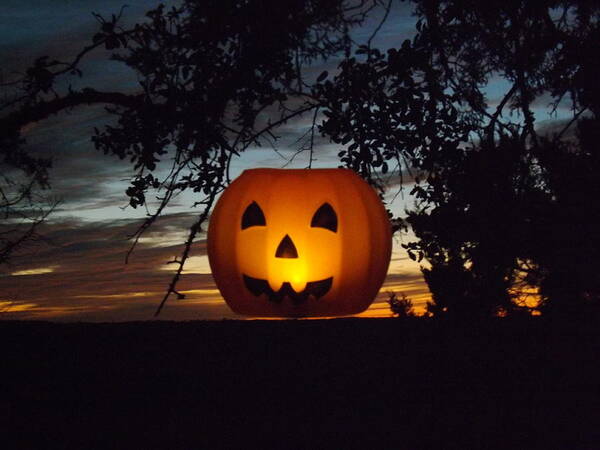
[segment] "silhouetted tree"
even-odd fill
[[[419,241],[405,245],[411,258],[429,263],[422,269],[433,296],[431,312],[484,315],[515,312],[520,282],[541,289],[545,307],[598,298],[598,288],[590,275],[598,250],[596,207],[581,208],[598,193],[596,140],[600,98],[596,80],[600,79],[600,3],[596,1],[458,0],[416,0],[416,36],[386,53],[371,46],[371,38],[354,52],[348,28],[361,23],[377,1],[189,1],[171,9],[161,6],[147,13],[147,22],[123,30],[119,15],[106,18],[96,15],[101,26],[92,43],[67,63],[40,57],[22,79],[14,81],[14,95],[0,106],[0,154],[24,155],[20,130],[27,124],[74,107],[94,103],[105,104],[117,123],[97,130],[92,139],[97,149],[130,161],[136,172],[127,191],[132,208],[145,205],[148,190],[158,190],[161,204],[133,236],[134,244],[179,191],[191,190],[205,197],[194,205],[203,207],[176,262],[178,269],[160,307],[175,289],[192,244],[218,193],[228,184],[230,160],[251,146],[269,142],[277,126],[301,114],[312,113],[314,128],[319,110],[325,115],[319,131],[341,146],[339,161],[381,189],[381,175],[412,171],[418,208],[408,214],[407,223],[395,217],[396,229],[410,223]],[[139,77],[139,91],[105,92],[91,88],[60,90],[60,78],[80,75],[80,60],[100,46],[114,52],[112,58],[130,68]],[[573,118],[553,136],[543,137],[537,128],[533,108],[541,100],[556,108],[570,106]],[[324,73],[315,80],[304,80],[303,65],[335,55],[343,57],[335,77]],[[503,80],[508,87],[497,103],[485,98],[484,87],[494,80]],[[163,160],[173,165],[167,177],[157,178],[157,166]],[[264,124],[259,118],[267,110],[280,112],[278,117]],[[579,121],[577,143],[563,141]],[[557,238],[570,232],[566,226],[579,226],[577,236]],[[264,12],[269,10],[269,27],[264,26]],[[568,264],[576,257],[586,264]]]
[[[48,171],[52,161],[48,158],[33,157],[23,150],[18,140],[7,139],[2,142],[2,146],[6,151],[0,152],[0,265],[8,264],[13,255],[25,246],[31,244],[39,238],[37,228],[55,208],[58,203],[48,199],[44,192],[49,188],[48,177]]]
[[[401,293],[399,298],[395,292],[390,292],[388,297],[387,302],[393,315],[400,318],[413,317],[415,314],[412,301],[404,292]]]
[[[462,313],[493,314],[502,311],[507,312],[513,308],[513,300],[510,289],[517,279],[520,266],[519,262],[525,237],[524,218],[529,215],[528,207],[532,187],[528,176],[519,176],[523,149],[516,140],[505,137],[496,144],[484,143],[475,148],[465,147],[460,157],[455,158],[455,166],[446,168],[451,176],[435,179],[436,189],[444,191],[444,197],[435,204],[425,203],[421,208],[408,214],[408,220],[420,242],[407,245],[410,252],[418,251],[430,262],[431,267],[423,269],[424,276],[431,290],[437,309],[454,311]]]
[[[147,20],[127,29],[121,28],[121,14],[105,17],[95,14],[100,26],[92,41],[69,61],[57,61],[44,56],[37,59],[23,77],[3,84],[10,91],[8,97],[0,106],[0,154],[18,169],[46,176],[44,161],[33,161],[25,150],[22,129],[28,124],[76,107],[102,103],[114,118],[113,123],[95,131],[92,139],[97,150],[129,161],[136,172],[126,193],[133,208],[145,205],[148,190],[157,190],[160,204],[133,236],[134,244],[178,193],[189,190],[204,196],[193,205],[203,208],[191,228],[180,258],[175,259],[177,270],[160,307],[173,292],[183,298],[176,290],[176,285],[194,240],[217,195],[229,182],[230,161],[252,145],[261,145],[275,138],[274,129],[296,116],[317,109],[319,105],[310,94],[302,68],[316,59],[350,51],[351,43],[349,28],[360,23],[377,2],[369,0],[295,0],[282,2],[278,0],[185,0],[172,8],[161,5],[146,14]],[[81,60],[100,47],[112,51],[112,59],[128,67],[140,82],[136,90],[102,91],[90,86],[75,90],[68,82],[69,77],[82,77]],[[161,161],[172,166],[166,178],[159,178],[156,169]],[[259,120],[268,108],[271,112],[271,120],[267,122]]]
[[[600,227],[595,211],[586,212],[581,205],[597,192],[598,178],[584,178],[581,188],[571,188],[583,165],[590,168],[597,157],[583,137],[579,150],[551,150],[565,148],[561,141],[575,124],[587,114],[597,120],[600,95],[595,81],[600,75],[600,6],[599,2],[557,1],[530,2],[523,0],[480,2],[472,0],[430,1],[417,1],[417,33],[413,39],[385,53],[366,47],[359,49],[365,56],[359,61],[351,57],[341,64],[341,74],[320,88],[328,109],[322,131],[332,136],[334,141],[348,145],[340,154],[342,162],[369,178],[406,165],[415,172],[417,184],[413,191],[418,200],[418,209],[409,213],[407,220],[420,240],[406,245],[410,258],[430,263],[422,269],[434,299],[430,311],[485,315],[511,312],[518,309],[519,285],[541,288],[546,305],[568,303],[572,296],[587,297],[595,282],[585,264],[574,264],[572,258],[586,252],[594,258],[599,248],[593,230]],[[532,109],[539,100],[549,102],[554,109],[569,106],[573,112],[572,119],[548,140],[541,139]],[[509,86],[494,106],[485,96],[484,87],[494,80],[503,80]],[[557,234],[570,234],[567,223],[586,223],[577,238],[555,239]]]
[[[600,282],[597,271],[600,254],[600,204],[598,200],[600,193],[600,150],[598,146],[600,135],[600,121],[596,117],[582,119],[577,126],[577,138],[575,142],[545,141],[540,150],[539,155],[547,193],[545,210],[531,219],[535,231],[529,244],[529,258],[535,263],[529,272],[530,278],[539,284],[542,301],[541,310],[546,313],[588,314],[593,311],[598,312],[600,308]]]
[[[540,287],[545,312],[555,309],[575,311],[585,303],[598,303],[598,286],[592,268],[600,250],[597,232],[600,220],[593,198],[600,187],[600,179],[589,172],[597,168],[598,151],[591,131],[597,123],[599,89],[589,80],[600,75],[596,55],[600,49],[599,5],[580,2],[563,3],[547,2],[509,2],[472,9],[464,2],[449,2],[434,13],[430,5],[426,5],[426,16],[441,34],[465,26],[470,31],[468,39],[448,39],[459,44],[440,54],[443,61],[454,54],[468,71],[460,74],[456,81],[472,88],[465,98],[476,98],[478,79],[469,74],[502,76],[513,84],[490,118],[482,123],[477,142],[465,160],[455,166],[447,164],[449,170],[433,184],[441,183],[442,201],[435,199],[433,230],[438,235],[432,239],[432,221],[414,222],[416,232],[425,237],[420,244],[453,242],[454,257],[436,262],[424,274],[434,294],[455,284],[468,291],[434,297],[437,304],[455,300],[482,306],[486,313],[514,308],[510,294],[521,294],[510,289],[521,272],[530,285]],[[536,98],[543,94],[550,95],[556,109],[560,101],[572,104],[573,119],[552,138],[539,137],[531,107]],[[565,143],[560,140],[576,120],[581,120],[577,142]],[[499,121],[505,103],[519,120],[504,124]],[[455,267],[457,276],[447,276],[451,267]],[[469,230],[461,234],[459,230],[446,231],[455,227]],[[420,245],[426,256],[431,247]],[[469,100],[469,105],[476,111],[477,104]],[[586,113],[594,119],[580,119]]]

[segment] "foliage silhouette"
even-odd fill
[[[535,308],[522,302],[527,291],[540,290],[540,311],[582,311],[581,306],[600,304],[600,289],[594,272],[600,251],[600,239],[598,127],[600,108],[600,63],[600,3],[579,1],[475,0],[416,0],[416,36],[385,52],[371,46],[371,40],[355,49],[348,30],[360,25],[379,1],[195,1],[188,0],[171,9],[161,6],[147,13],[147,21],[124,30],[120,25],[120,14],[107,18],[96,15],[101,27],[89,45],[67,63],[40,57],[22,78],[3,84],[13,92],[0,107],[0,153],[18,169],[45,178],[47,163],[32,160],[24,150],[21,129],[28,124],[80,105],[102,103],[116,119],[116,124],[97,129],[92,139],[97,149],[129,161],[136,172],[126,193],[133,208],[146,205],[148,191],[157,190],[161,204],[132,236],[134,244],[178,193],[189,190],[205,196],[194,205],[202,208],[176,263],[177,271],[157,312],[172,293],[184,297],[175,289],[190,249],[219,192],[228,184],[230,162],[248,148],[274,140],[276,127],[302,114],[311,113],[310,155],[319,111],[325,116],[317,129],[340,146],[339,161],[382,190],[382,175],[409,171],[417,183],[412,191],[419,204],[403,218],[394,218],[394,229],[412,227],[418,240],[404,245],[412,259],[429,263],[422,269],[434,300],[428,307],[431,314],[484,315],[507,314]],[[104,48],[139,77],[139,92],[60,89],[60,78],[81,76],[80,61],[96,48]],[[572,115],[554,134],[543,133],[533,111],[543,101],[556,112],[567,107]],[[342,57],[336,75],[322,74],[313,82],[304,78],[303,67],[318,58],[325,58]],[[485,97],[485,85],[499,79],[509,86],[496,103]],[[156,176],[158,165],[167,161],[173,165],[166,178]],[[260,114],[278,110],[279,117],[263,124]],[[270,27],[264,27],[264,12],[268,9]]]
[[[48,171],[51,167],[51,159],[32,156],[22,149],[23,142],[18,136],[6,133],[0,141],[0,206],[0,265],[8,264],[11,260],[12,255],[40,238],[37,229],[44,220],[58,204],[48,199],[45,193],[49,187]],[[3,89],[0,102],[9,102],[9,97]],[[0,70],[0,87],[4,81]]]
[[[389,292],[387,302],[389,304],[392,314],[396,317],[400,318],[415,317],[412,300],[402,291],[399,298],[395,292]]]
[[[597,233],[600,223],[595,207],[583,208],[583,201],[592,202],[600,183],[591,173],[598,158],[591,133],[598,119],[600,93],[596,83],[600,70],[596,55],[600,52],[600,6],[595,2],[560,2],[494,1],[483,4],[473,1],[453,0],[449,1],[417,1],[417,32],[414,38],[384,55],[381,51],[364,47],[358,50],[367,56],[361,62],[351,57],[341,64],[341,73],[320,88],[327,109],[322,131],[347,148],[340,152],[341,161],[367,178],[403,167],[412,168],[417,184],[412,192],[418,200],[418,208],[408,213],[407,221],[419,240],[405,245],[411,259],[430,263],[422,269],[434,300],[428,307],[432,314],[453,313],[460,315],[500,315],[533,309],[523,301],[529,291],[540,289],[545,312],[554,304],[569,304],[576,311],[574,297],[597,303],[597,287],[592,273],[598,249]],[[537,127],[533,110],[540,101],[548,101],[554,111],[567,107],[573,116],[553,136],[545,138]],[[495,106],[485,97],[484,87],[494,80],[504,80],[509,86]],[[563,142],[579,120],[580,139],[568,145]],[[573,264],[574,258],[583,258],[584,264]],[[576,238],[566,227],[578,229]],[[581,187],[572,187],[582,177]]]
[[[600,155],[598,144],[600,122],[596,116],[579,121],[576,142],[545,141],[539,155],[548,192],[543,213],[531,219],[536,228],[530,244],[530,257],[536,264],[529,273],[530,277],[539,284],[542,301],[541,309],[544,313],[579,314],[599,313],[600,305],[600,283],[596,274],[600,255],[600,206],[598,200],[600,193]]]
[[[132,207],[146,206],[148,190],[157,190],[160,204],[133,236],[134,244],[162,212],[174,196],[187,190],[204,196],[192,206],[201,207],[198,218],[191,228],[180,258],[176,258],[177,271],[157,312],[171,294],[183,298],[175,289],[192,244],[217,195],[228,184],[230,161],[250,146],[263,145],[276,138],[273,132],[277,126],[303,113],[314,110],[319,106],[310,95],[302,68],[315,59],[349,51],[351,44],[349,29],[362,22],[377,1],[368,0],[286,1],[264,0],[248,2],[233,0],[187,1],[171,8],[161,5],[146,14],[147,20],[127,29],[121,28],[121,14],[108,18],[95,14],[100,26],[91,43],[80,51],[71,61],[60,61],[40,56],[22,78],[8,81],[2,85],[10,91],[0,108],[0,154],[12,161],[15,168],[28,173],[46,175],[45,161],[31,161],[25,150],[22,130],[25,125],[82,105],[104,104],[116,123],[94,131],[92,139],[97,150],[129,160],[135,172],[126,194]],[[91,86],[76,90],[67,84],[69,77],[82,77],[81,61],[99,47],[111,51],[112,59],[129,68],[139,80],[139,91],[101,91]],[[161,161],[173,165],[165,178],[158,178],[157,169]],[[259,120],[267,108],[275,112],[267,123]],[[265,11],[268,11],[269,26],[265,27]]]
[[[424,1],[422,10],[427,21],[438,60],[452,86],[466,86],[463,96],[467,105],[482,118],[476,124],[477,142],[462,155],[449,161],[429,189],[438,187],[440,194],[427,198],[435,205],[430,216],[442,215],[435,220],[419,222],[415,213],[408,220],[422,237],[418,248],[432,256],[430,244],[445,246],[451,255],[442,261],[434,258],[431,269],[423,269],[437,306],[460,309],[449,305],[454,301],[472,312],[493,313],[514,311],[523,295],[519,281],[524,284],[525,290],[540,289],[543,309],[546,313],[557,308],[575,313],[585,304],[598,303],[598,288],[592,268],[600,247],[596,231],[600,222],[593,198],[600,187],[600,180],[588,173],[597,166],[598,150],[594,148],[592,130],[597,127],[599,90],[590,80],[600,75],[596,56],[600,48],[600,5],[581,2],[526,2],[512,1],[477,7],[471,2],[443,2],[435,7]],[[532,110],[539,96],[549,96],[554,109],[568,105],[573,115],[563,128],[551,137],[540,136]],[[478,85],[498,75],[512,84],[491,117],[479,100],[483,98]],[[580,132],[574,142],[566,143],[561,140],[578,119]],[[517,119],[500,120],[506,106],[511,113],[517,113]],[[450,284],[464,290],[444,295],[440,293]],[[448,270],[456,272],[448,278]]]

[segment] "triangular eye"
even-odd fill
[[[319,227],[328,229],[334,232],[337,232],[337,216],[332,206],[328,203],[323,203],[315,213],[311,221],[311,227]]]
[[[242,217],[242,222],[241,226],[242,230],[254,226],[266,226],[266,221],[263,212],[257,203],[254,200],[246,209]]]

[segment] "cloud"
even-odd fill
[[[63,200],[54,215],[39,230],[45,240],[34,242],[0,272],[0,316],[4,318],[37,318],[57,320],[142,320],[151,318],[171,278],[172,269],[164,264],[180,253],[186,234],[195,216],[188,206],[198,199],[191,194],[178,197],[179,205],[169,210],[169,214],[156,222],[140,242],[129,263],[125,266],[124,259],[131,242],[127,239],[137,228],[146,214],[145,210],[119,209],[128,202],[124,192],[132,172],[128,164],[96,151],[90,139],[94,127],[101,128],[113,119],[101,106],[80,107],[27,127],[24,133],[30,150],[35,155],[52,157],[54,165],[51,175],[52,190],[47,195]],[[98,0],[62,3],[59,9],[51,0],[20,1],[5,0],[0,7],[0,59],[4,75],[23,71],[39,55],[68,60],[90,42],[98,24],[89,12],[96,11],[106,15],[118,11],[124,2],[117,0]],[[219,295],[208,271],[205,244],[202,236],[193,247],[192,258],[178,289],[188,293],[186,300],[168,302],[161,318],[181,320],[234,317]],[[267,147],[251,149],[234,163],[236,174],[247,168],[259,166],[282,167],[300,146],[297,142],[311,126],[312,114],[305,114],[275,131],[281,137],[277,146],[284,158]],[[99,89],[131,90],[137,86],[137,78],[122,65],[107,60],[108,52],[100,50],[85,58],[83,80],[72,79],[74,89],[89,83]],[[396,46],[413,34],[412,5],[394,2],[394,8],[373,44],[383,48]],[[315,167],[337,167],[339,146],[315,133]],[[132,0],[124,14],[129,23],[140,19],[145,11],[155,5],[143,0]],[[326,62],[317,62],[306,70],[309,77],[315,78],[324,70],[335,73],[339,61],[334,58]],[[396,272],[389,277],[386,286],[405,286],[417,292],[409,275]],[[364,44],[379,21],[381,14],[370,21],[364,30],[356,30],[354,40]],[[303,152],[290,167],[305,167],[308,160],[308,152]],[[278,115],[274,109],[263,117],[264,123]],[[386,310],[380,297],[373,308],[379,311]],[[399,177],[390,175],[391,186],[399,185]]]
[[[126,205],[128,200],[124,194],[132,173],[131,167],[124,162],[116,163],[116,157],[103,155],[94,149],[90,139],[94,127],[101,128],[114,119],[100,106],[75,108],[70,114],[61,114],[43,122],[30,126],[25,134],[32,154],[53,157],[54,165],[51,175],[52,191],[48,194],[63,201],[56,211],[61,218],[71,214],[93,220],[118,215],[118,208]],[[69,59],[88,43],[99,26],[91,14],[93,10],[106,15],[118,11],[123,3],[115,0],[66,3],[58,9],[50,0],[37,0],[35,8],[13,0],[3,3],[0,22],[6,25],[0,33],[0,57],[4,64],[4,71],[21,71],[37,56],[46,54],[59,59]],[[277,144],[278,154],[268,147],[250,149],[236,164],[239,172],[248,167],[260,166],[283,167],[301,146],[298,141],[310,127],[313,114],[306,114],[279,128],[276,133],[282,137]],[[84,76],[82,80],[72,79],[75,88],[89,84],[100,89],[104,88],[127,90],[137,87],[137,78],[123,65],[108,60],[109,52],[97,51],[84,60]],[[379,32],[373,44],[385,47],[398,45],[414,32],[413,5],[394,2],[388,19]],[[314,153],[315,167],[338,166],[338,146],[316,132]],[[130,24],[143,18],[144,12],[155,5],[142,0],[130,2],[124,12],[124,21]],[[354,30],[353,38],[358,43],[365,43],[384,13],[380,7],[368,20],[365,26]],[[338,61],[334,59],[324,62],[317,61],[306,69],[308,77],[316,77],[324,70],[335,72]],[[288,167],[305,167],[308,163],[308,151],[296,156]],[[279,116],[274,107],[263,116],[264,123]],[[129,210],[129,217],[139,217],[144,214]]]
[[[24,2],[19,0],[3,0],[0,9],[0,58],[5,74],[10,75],[22,72],[38,57],[46,55],[53,59],[66,60],[70,59],[80,51],[82,47],[91,44],[93,36],[101,26],[93,16],[91,12],[97,12],[104,16],[109,16],[113,13],[117,14],[125,2],[118,0],[86,0],[85,2],[73,1],[57,3],[51,0],[36,0]],[[122,25],[127,26],[143,19],[144,13],[158,3],[150,3],[146,0],[132,0],[127,2],[122,18]],[[90,56],[89,62],[84,62],[84,68],[90,69],[88,75],[94,76],[94,62],[101,60],[106,64],[108,52],[100,50]],[[107,73],[97,74],[104,78]]]
[[[92,223],[73,220],[44,224],[40,230],[46,240],[16,256],[11,265],[0,272],[0,286],[1,318],[110,321],[131,320],[146,320],[151,318],[171,279],[173,272],[165,263],[180,254],[186,230],[196,217],[190,214],[175,214],[160,218],[138,246],[126,266],[124,259],[131,242],[126,238],[138,228],[140,222],[127,219]],[[182,278],[177,290],[186,294],[186,300],[168,302],[160,318],[178,320],[231,318],[238,317],[230,311],[222,299],[208,270],[205,239],[202,235],[192,248],[192,263]],[[427,291],[417,266],[406,263],[404,255],[395,253],[395,261],[378,298],[372,308],[381,310],[379,303],[385,302],[387,291],[406,292],[418,305],[424,303]]]
[[[0,302],[14,302],[16,310],[5,311],[4,316],[12,317],[16,313],[19,317],[38,318],[85,318],[89,320],[130,320],[135,317],[149,319],[165,291],[173,272],[165,269],[165,263],[181,252],[183,242],[171,243],[160,245],[161,237],[169,236],[170,230],[186,230],[194,219],[193,215],[178,214],[161,218],[135,250],[129,264],[125,265],[124,257],[132,241],[126,240],[139,226],[139,221],[125,220],[88,223],[79,221],[69,221],[47,224],[39,229],[47,241],[16,256],[10,267],[0,276]],[[207,273],[191,273],[187,272],[179,286],[180,291],[190,291],[189,299],[165,310],[164,318],[183,317],[181,311],[186,311],[185,318],[206,318],[219,311],[219,317],[231,316],[216,291],[211,275]],[[201,239],[192,247],[192,255],[198,258],[206,254],[205,241]],[[35,308],[18,309],[19,304],[36,304]]]

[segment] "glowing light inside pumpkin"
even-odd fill
[[[270,268],[268,280],[272,289],[276,291],[279,290],[284,282],[289,282],[294,290],[297,292],[301,292],[305,288],[308,281],[308,272],[306,262],[301,260],[282,260],[278,261],[273,261],[273,262]]]
[[[304,290],[308,282],[339,276],[341,271],[342,246],[340,236],[330,230],[319,228],[313,228],[309,226],[310,216],[302,222],[298,215],[291,214],[285,204],[280,207],[275,203],[270,208],[266,226],[255,226],[244,230],[236,236],[238,251],[236,256],[242,273],[255,278],[267,280],[272,290],[277,292],[282,286],[287,281],[297,293]],[[277,250],[282,240],[288,234],[297,250],[297,258],[281,258],[276,256]]]

